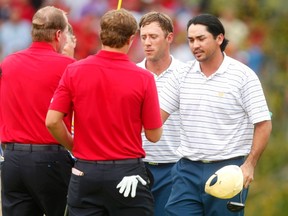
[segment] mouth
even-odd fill
[[[147,54],[150,54],[154,51],[152,50],[145,50],[146,55]]]
[[[194,51],[193,54],[195,58],[200,58],[202,54],[202,52],[200,51]]]

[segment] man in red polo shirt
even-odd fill
[[[148,140],[156,142],[160,139],[162,132],[162,124],[156,87],[153,75],[147,71],[138,67],[128,59],[127,53],[137,31],[137,23],[132,14],[124,9],[108,11],[100,20],[102,49],[96,54],[68,66],[53,97],[46,119],[46,125],[54,137],[64,146],[71,151],[77,159],[73,169],[68,191],[68,202],[69,216],[78,215],[102,215],[117,216],[121,215],[130,216],[153,216],[153,199],[149,188],[145,181],[149,181],[142,158],[146,156],[142,146],[141,133],[142,127]],[[63,117],[73,108],[74,114],[74,140],[62,121]]]
[[[0,138],[5,147],[4,153],[5,159],[2,168],[2,206],[3,216],[39,216],[44,214],[48,216],[59,216],[64,214],[67,197],[67,191],[73,163],[69,154],[51,135],[45,126],[45,119],[52,96],[67,65],[75,61],[74,59],[60,54],[66,42],[66,36],[68,29],[68,21],[65,12],[57,8],[48,6],[37,11],[33,17],[32,24],[32,38],[33,42],[28,49],[13,54],[5,58],[1,65],[0,112]]]

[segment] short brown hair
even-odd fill
[[[132,35],[136,34],[138,28],[137,26],[137,22],[135,18],[131,13],[124,9],[121,9],[117,10],[111,10],[104,14],[101,19],[100,24],[101,28],[100,37],[103,45],[105,45],[114,48],[120,48],[124,46],[128,41],[128,40]]]
[[[57,30],[58,31],[59,30],[63,32],[66,28],[68,24],[68,20],[65,12],[64,11],[53,6],[47,6],[38,10],[34,15],[32,21],[32,40],[35,41],[40,41],[49,42],[53,41],[54,36]]]
[[[144,27],[142,26],[148,25],[153,22],[155,22],[159,23],[161,29],[162,29],[166,36],[170,33],[174,31],[173,23],[170,17],[167,15],[163,13],[152,11],[142,16],[139,23],[139,28]]]

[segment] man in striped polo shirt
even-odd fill
[[[184,66],[184,63],[174,58],[170,54],[170,46],[174,38],[173,27],[173,23],[169,16],[165,14],[157,12],[149,12],[142,17],[139,23],[141,42],[146,58],[137,65],[148,70],[153,74],[156,82],[158,94],[160,94],[162,88],[166,81],[174,70],[179,67]],[[175,153],[180,143],[180,125],[179,112],[174,112],[163,126],[163,133],[161,139],[156,144],[148,141],[144,134],[142,135],[143,147],[146,153],[145,162],[146,167],[151,171],[154,177],[154,182],[152,188],[152,192],[155,202],[154,210],[155,209],[154,216],[162,216],[164,211],[165,206],[171,191],[172,183],[171,169],[180,158],[181,157]]]
[[[180,114],[181,142],[177,151],[182,157],[176,164],[175,169],[172,170],[173,182],[172,191],[165,209],[168,216],[177,215],[209,216],[216,215],[227,216],[236,214],[226,208],[227,201],[241,202],[245,203],[249,184],[252,182],[256,165],[267,144],[272,128],[271,119],[266,100],[258,77],[250,68],[236,60],[225,55],[224,50],[228,43],[223,25],[215,16],[208,14],[202,14],[191,19],[187,25],[188,41],[191,51],[195,57],[195,61],[191,61],[190,65],[176,70],[163,88],[160,95],[161,113],[164,121],[174,112],[178,110]],[[209,177],[222,167],[231,164],[241,166],[244,178],[243,191],[230,200],[216,198],[204,192],[205,183]],[[243,210],[236,215],[245,215]]]

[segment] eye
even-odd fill
[[[205,39],[205,37],[201,37],[200,36],[199,41],[204,41]]]
[[[194,39],[190,38],[188,38],[188,42],[191,43],[195,42],[194,41]]]

